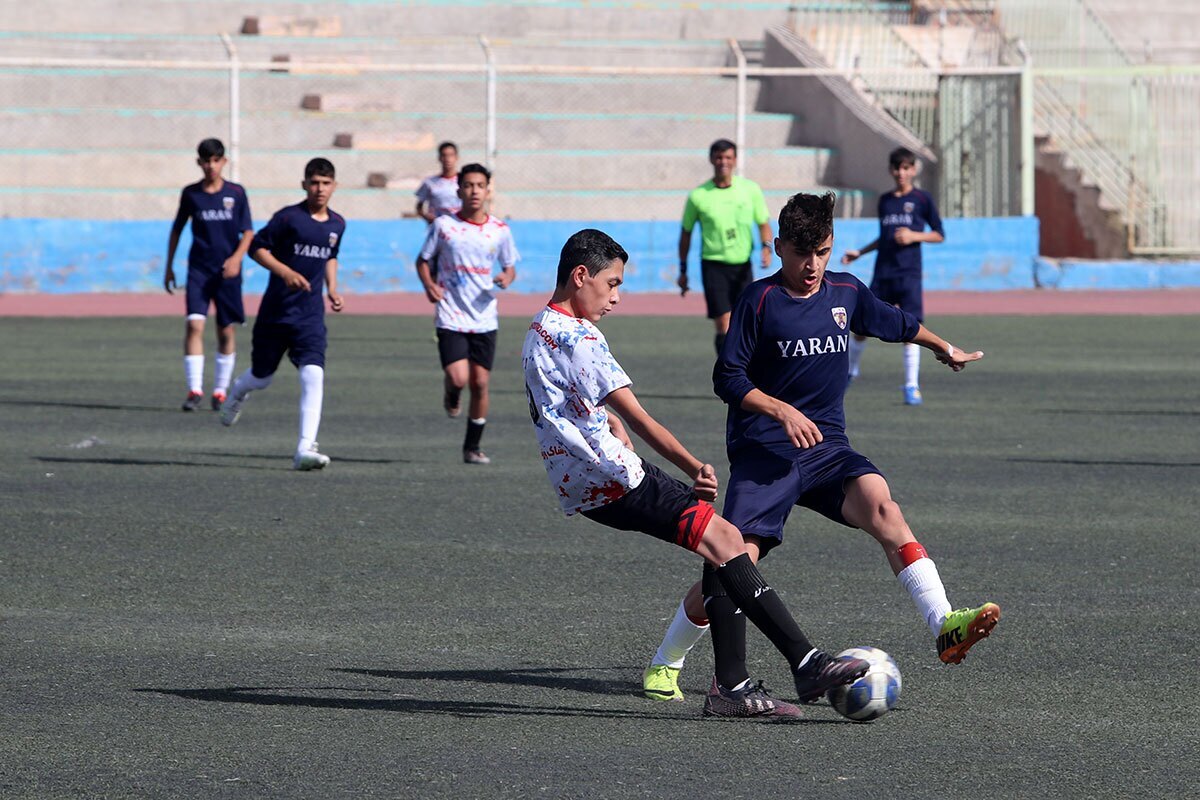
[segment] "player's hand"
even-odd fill
[[[823,436],[817,425],[795,408],[785,403],[781,403],[782,409],[778,418],[792,444],[799,449],[808,449],[823,441]]]
[[[763,247],[761,251],[761,263],[762,269],[768,269],[772,266],[774,253],[770,247]]]
[[[344,300],[340,293],[335,290],[328,291],[328,298],[331,310],[339,314],[344,308]]]
[[[512,283],[515,278],[515,271],[506,269],[494,278],[494,284],[501,289],[506,289]]]
[[[677,281],[677,284],[681,291],[681,297],[686,297],[689,290],[689,285],[688,278],[686,273],[681,273]]]
[[[174,271],[172,267],[167,266],[164,275],[163,283],[165,291],[169,294],[173,294],[173,290],[178,288]]]
[[[240,274],[241,270],[242,262],[241,258],[231,257],[224,262],[222,272],[223,278],[228,279],[236,278]]]
[[[850,264],[856,260],[861,256],[861,251],[857,250],[847,250],[843,255],[840,262],[844,265]]]
[[[894,235],[895,242],[903,246],[911,244],[917,241],[917,234],[913,231],[905,227],[898,227]]]
[[[311,286],[308,280],[302,274],[290,269],[280,275],[288,289],[296,290],[311,291]]]
[[[427,298],[430,302],[435,304],[439,302],[443,299],[444,293],[442,288],[439,284],[431,283],[424,287]]]
[[[712,502],[716,500],[718,493],[718,483],[715,470],[711,464],[703,464],[694,479],[693,490],[697,499]]]
[[[980,360],[984,355],[983,351],[966,352],[952,345],[948,345],[949,349],[945,352],[936,352],[935,357],[938,361],[950,367],[953,371],[958,372],[962,371],[969,362]]]

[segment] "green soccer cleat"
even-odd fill
[[[1001,616],[1000,608],[997,604],[989,602],[977,608],[965,608],[950,612],[943,623],[937,641],[937,647],[941,662],[959,664],[965,657],[969,649],[980,640],[989,636]]]
[[[644,674],[643,685],[644,695],[651,700],[680,702],[684,701],[684,696],[678,687],[679,668],[654,664],[647,668]]]

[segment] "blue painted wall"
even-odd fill
[[[0,219],[0,291],[54,293],[160,291],[169,223],[165,221],[96,221],[53,219]],[[1200,285],[1200,264],[1137,262],[1098,265],[1078,262],[1051,262],[1037,257],[1038,220],[1031,218],[946,219],[947,242],[924,247],[926,289],[991,290],[1047,287],[1114,289]],[[677,223],[640,221],[589,222],[524,220],[510,223],[523,258],[514,291],[543,293],[552,285],[559,250],[566,237],[581,227],[598,226],[620,241],[632,255],[626,282],[629,291],[672,291],[676,275]],[[341,256],[343,288],[355,292],[420,291],[413,264],[426,228],[420,220],[350,220]],[[877,236],[877,223],[869,218],[836,221],[834,265],[846,249],[864,246]],[[266,284],[266,271],[247,260],[247,292],[261,292]],[[190,234],[185,232],[176,261],[177,276],[184,279]],[[867,281],[873,268],[873,255],[858,261],[851,270]],[[692,278],[698,278],[698,241],[693,241]]]

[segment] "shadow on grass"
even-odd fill
[[[1112,460],[1034,458],[1012,457],[1005,460],[1010,462],[1021,463],[1068,465],[1075,466],[1102,466],[1190,468],[1200,467],[1200,462],[1172,462],[1150,461]]]
[[[387,465],[392,464],[402,464],[413,463],[408,459],[400,459],[396,458],[386,459],[354,458],[335,455],[331,455],[333,465],[340,463],[367,464]],[[278,454],[255,454],[219,452],[200,452],[196,455],[205,456],[244,459],[252,459],[278,461],[282,456]]]
[[[290,461],[286,457],[274,456],[273,461],[287,461],[286,467],[272,467],[252,465],[239,465],[227,463],[213,463],[198,461],[187,461],[164,459],[147,459],[110,457],[104,458],[78,458],[39,456],[35,460],[46,463],[70,464],[74,463],[87,464],[97,464],[119,466],[170,466],[177,467],[229,469],[233,468],[274,471],[285,468],[290,469]]]
[[[1047,415],[1112,416],[1124,417],[1131,416],[1153,417],[1158,416],[1174,416],[1191,417],[1200,416],[1200,410],[1177,410],[1131,409],[1095,410],[1062,408],[1064,409],[1042,409],[1034,412]]]
[[[619,680],[576,676],[581,672],[618,671],[628,673],[628,669],[620,667],[565,668],[539,668],[502,670],[397,670],[342,668],[333,668],[331,671],[389,679],[477,683],[501,685],[537,686],[554,690],[566,690],[608,696],[642,696],[627,678]]]
[[[178,407],[111,404],[42,400],[22,400],[0,399],[0,405],[59,408],[70,408],[92,410],[166,412],[170,411],[178,412]]]
[[[410,697],[397,697],[390,691],[343,687],[234,687],[204,689],[137,688],[133,691],[168,695],[196,701],[276,706],[448,715],[471,718],[507,716],[544,717],[570,717],[647,720],[680,720],[679,716],[659,713],[571,706],[558,704],[535,706],[509,702],[421,699]],[[369,693],[389,695],[385,697],[359,697],[335,695],[360,695]]]

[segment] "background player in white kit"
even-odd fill
[[[461,391],[470,384],[469,416],[462,450],[465,464],[488,464],[491,460],[479,449],[489,407],[488,385],[495,353],[498,322],[495,289],[508,287],[515,278],[515,262],[520,258],[507,224],[489,215],[486,210],[491,174],[483,165],[472,163],[463,167],[458,176],[461,210],[456,214],[437,217],[430,226],[416,266],[430,303],[436,303],[435,322],[440,360],[445,374],[443,408],[452,419],[461,414]]]
[[[431,223],[439,216],[456,214],[461,208],[461,200],[458,194],[458,149],[454,142],[447,141],[441,143],[438,148],[438,158],[441,168],[440,173],[426,178],[415,192],[417,198],[416,213],[422,218]]]

